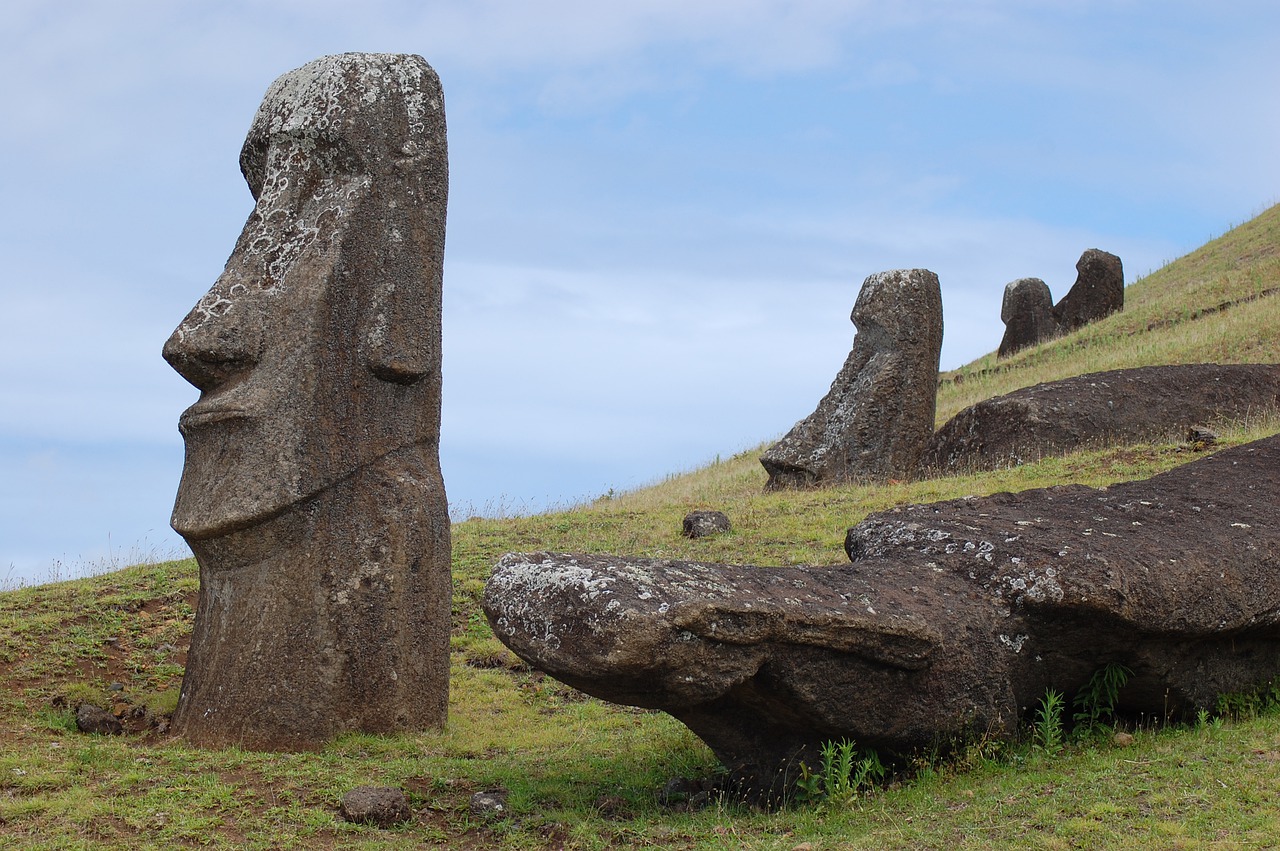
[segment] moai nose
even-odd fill
[[[180,375],[202,392],[212,391],[253,367],[260,358],[259,335],[248,320],[246,306],[230,294],[224,280],[220,279],[178,326],[163,347],[162,356]]]

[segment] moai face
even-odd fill
[[[241,155],[241,167],[257,203],[221,276],[165,343],[164,358],[202,393],[178,420],[186,445],[186,461],[171,523],[180,534],[196,540],[233,532],[273,517],[399,447],[438,441],[440,376],[439,316],[447,175],[442,95],[434,72],[420,59],[349,53],[338,62],[313,63],[284,76],[272,86],[257,113]]]

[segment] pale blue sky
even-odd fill
[[[236,158],[253,112],[273,78],[320,55],[353,50],[421,53],[438,71],[445,86],[451,161],[445,314],[444,473],[455,513],[567,503],[637,486],[778,436],[813,408],[848,353],[854,330],[847,318],[863,278],[881,269],[922,266],[940,274],[945,308],[944,368],[957,366],[997,346],[1002,286],[1020,276],[1044,277],[1059,298],[1073,281],[1075,259],[1090,246],[1120,254],[1130,281],[1280,200],[1280,4],[1265,2],[851,2],[743,0],[380,2],[6,2],[0,10],[1,149],[4,157],[0,290],[0,581],[76,573],[104,558],[181,546],[167,524],[182,460],[176,417],[197,395],[159,357],[163,340],[218,275],[252,206]]]

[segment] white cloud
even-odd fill
[[[1275,198],[1280,177],[1274,80],[1280,75],[1280,9],[1271,4],[856,2],[838,0],[428,1],[277,0],[251,4],[13,0],[0,6],[0,77],[8,118],[0,127],[0,150],[9,168],[0,232],[7,267],[0,288],[0,432],[35,460],[6,468],[5,496],[38,494],[50,516],[79,478],[99,489],[91,452],[52,470],[35,462],[86,444],[148,446],[127,457],[179,451],[173,422],[195,393],[159,359],[159,345],[219,272],[251,205],[235,160],[250,118],[271,79],[319,55],[352,49],[420,52],[443,73],[449,107],[452,170],[446,298],[445,452],[450,492],[482,504],[488,494],[566,498],[632,485],[781,433],[816,405],[854,337],[848,314],[864,277],[887,268],[925,266],[941,275],[945,310],[944,366],[955,366],[996,346],[1003,284],[1026,274],[1041,277],[1061,296],[1085,247],[1117,252],[1132,276],[1157,266]],[[89,499],[63,523],[102,529],[103,506]],[[166,493],[121,490],[117,498],[154,507],[172,500]]]

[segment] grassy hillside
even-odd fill
[[[1154,474],[1195,457],[1179,445],[1144,445],[1087,452],[1004,471],[910,483],[769,494],[754,451],[645,489],[551,515],[455,523],[451,722],[444,732],[392,737],[348,736],[315,754],[280,755],[191,749],[159,731],[176,700],[198,590],[192,561],[134,567],[104,576],[0,594],[0,847],[53,848],[221,847],[464,848],[515,847],[624,848],[1243,848],[1273,844],[1280,835],[1280,715],[1267,711],[1176,730],[1134,723],[1132,742],[1097,736],[1070,743],[1061,752],[977,743],[953,762],[921,758],[913,773],[872,794],[758,814],[721,801],[691,813],[660,803],[655,793],[669,778],[711,776],[716,763],[705,747],[666,715],[601,704],[523,667],[492,636],[477,606],[490,566],[509,550],[579,550],[769,565],[841,563],[844,530],[869,512],[896,504],[1071,482],[1097,485]],[[1163,362],[1280,360],[1276,290],[1280,283],[1280,206],[1129,287],[1125,313],[998,364],[989,356],[940,378],[940,419],[987,395],[1085,371]],[[400,786],[414,803],[414,821],[392,831],[346,824],[336,814],[342,793],[364,783]],[[90,737],[75,732],[70,708],[85,700],[116,708],[136,731],[122,737]],[[728,536],[691,542],[678,535],[683,514],[699,507],[724,509],[735,523]],[[471,793],[497,787],[510,790],[509,819],[486,823],[467,811]],[[1275,418],[1228,427],[1224,443],[1233,445],[1280,430]]]

